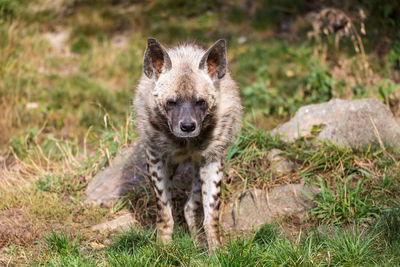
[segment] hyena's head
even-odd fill
[[[178,138],[190,138],[198,136],[201,132],[203,128],[207,126],[207,120],[216,109],[216,96],[218,92],[218,86],[219,80],[223,78],[226,72],[226,65],[227,65],[225,40],[219,40],[207,50],[203,50],[196,46],[192,45],[182,46],[168,51],[155,39],[149,37],[144,58],[143,66],[144,74],[153,82],[153,86],[154,112],[160,119],[160,123],[167,124],[171,133]]]

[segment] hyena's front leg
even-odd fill
[[[171,241],[172,237],[174,223],[172,213],[171,196],[170,189],[171,181],[170,177],[172,176],[173,172],[172,168],[164,161],[158,156],[154,153],[147,151],[147,160],[148,172],[150,176],[151,183],[154,189],[156,197],[157,213],[157,238],[161,241],[165,243],[169,243]]]
[[[197,240],[198,228],[198,221],[197,223],[198,216],[197,212],[199,208],[201,205],[201,184],[199,174],[199,170],[198,168],[194,168],[193,178],[192,182],[191,191],[188,200],[185,205],[184,212],[185,218],[188,225],[188,227],[192,235],[196,237],[196,241]]]
[[[221,182],[222,178],[222,166],[221,161],[215,161],[205,165],[200,168],[200,179],[202,183],[202,195],[203,199],[204,219],[204,228],[209,249],[214,250],[216,246],[220,244],[219,227],[219,215]]]

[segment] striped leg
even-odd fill
[[[197,215],[197,211],[201,204],[201,185],[199,176],[199,172],[198,168],[195,168],[192,183],[191,190],[187,203],[185,204],[184,213],[187,224],[192,235],[196,237],[196,241],[197,240],[198,228]]]
[[[157,239],[165,243],[169,243],[172,239],[173,227],[174,223],[172,214],[171,195],[170,191],[171,183],[170,178],[172,171],[166,163],[154,153],[149,150],[148,149],[147,153],[147,160],[148,172],[150,175],[151,182],[155,192],[157,204]]]
[[[219,227],[219,221],[220,194],[222,175],[222,167],[220,161],[216,161],[203,166],[200,169],[200,177],[202,184],[203,210],[204,208],[204,228],[209,249],[212,251],[220,244]]]

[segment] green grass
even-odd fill
[[[365,182],[363,179],[359,180],[354,187],[348,185],[353,177],[349,176],[336,182],[336,188],[332,189],[323,181],[321,177],[318,177],[317,185],[321,188],[321,192],[314,200],[316,207],[311,210],[311,214],[324,222],[336,224],[358,222],[365,219],[369,220],[373,217],[377,217],[381,208],[382,207],[377,206],[373,198],[366,189]]]
[[[64,233],[52,233],[47,237],[44,245],[51,249],[47,252],[43,251],[41,257],[50,259],[44,265],[61,266],[68,264],[82,264],[86,266],[221,266],[311,266],[319,265],[346,266],[394,264],[400,264],[400,254],[396,248],[397,244],[385,243],[385,235],[374,225],[368,230],[359,230],[357,225],[346,230],[336,227],[331,227],[322,231],[322,227],[316,228],[307,234],[299,235],[295,240],[287,238],[278,226],[266,224],[252,235],[231,240],[210,256],[204,248],[196,246],[188,234],[178,228],[171,244],[163,245],[156,243],[154,233],[150,230],[130,230],[115,237],[111,244],[102,249],[93,250],[90,246],[68,236]]]

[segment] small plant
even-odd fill
[[[80,35],[81,36],[78,36],[74,42],[72,42],[70,49],[72,53],[87,53],[92,47],[92,45],[90,43],[84,36]]]
[[[397,206],[392,208],[384,212],[381,216],[377,221],[375,228],[376,232],[377,232],[386,240],[391,244],[395,246],[399,246],[400,244],[400,207],[399,205]]]
[[[364,190],[364,179],[360,179],[354,187],[351,186],[352,175],[342,179],[338,177],[335,190],[331,189],[328,183],[318,176],[318,181],[316,184],[321,188],[321,192],[314,200],[317,206],[311,210],[311,214],[323,222],[336,224],[351,223],[355,221],[366,220],[376,216],[380,209],[379,207],[376,207],[370,195]]]
[[[260,249],[253,245],[250,239],[246,238],[239,238],[229,242],[224,246],[223,250],[218,250],[215,256],[215,260],[214,264],[218,263],[219,266],[257,266],[260,262]]]
[[[395,41],[393,42],[392,47],[388,55],[388,60],[392,68],[393,68],[398,71],[400,71],[400,35],[399,33]]]
[[[57,183],[59,177],[56,177],[48,174],[39,178],[35,183],[39,192],[44,191],[49,191],[53,185]]]
[[[268,245],[275,241],[279,236],[279,232],[276,225],[272,224],[264,224],[255,234],[253,238],[253,241],[258,244],[263,245]]]
[[[4,19],[11,18],[11,19],[15,18],[18,14],[19,10],[21,7],[17,0],[0,0],[0,24],[2,23]]]
[[[74,254],[78,253],[78,248],[76,244],[75,245],[76,240],[72,240],[72,237],[66,233],[67,232],[62,231],[58,233],[56,231],[52,230],[52,232],[48,235],[44,237],[44,239],[48,248],[57,253],[61,255]]]
[[[334,235],[330,238],[326,238],[326,246],[329,252],[331,250],[330,261],[331,264],[337,266],[344,266],[342,265],[351,266],[364,265],[368,263],[371,264],[376,264],[379,259],[379,250],[374,244],[377,236],[372,234],[368,235],[365,231],[359,231],[357,225],[354,225],[350,231],[343,231],[343,229],[337,228],[334,231]]]
[[[154,239],[153,233],[150,229],[146,231],[142,230],[136,230],[132,228],[122,234],[117,236],[109,246],[108,249],[109,251],[113,251],[134,253],[136,249],[137,249],[153,243]]]
[[[303,78],[303,82],[305,89],[305,96],[308,103],[318,103],[327,101],[331,99],[332,95],[331,89],[333,81],[332,77],[327,66],[324,66],[314,60],[315,61],[311,61],[309,73]]]

